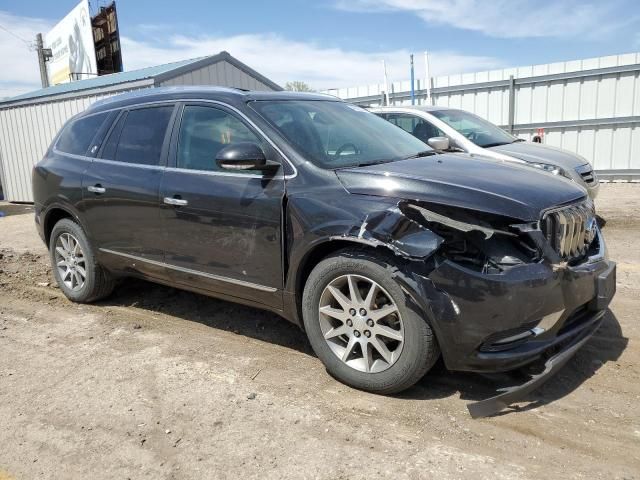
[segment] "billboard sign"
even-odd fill
[[[80,79],[91,78],[97,75],[97,66],[92,25],[88,0],[83,0],[45,36],[45,47],[52,49],[52,57],[47,64],[49,84],[54,85]]]

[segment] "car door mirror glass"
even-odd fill
[[[440,151],[449,150],[450,146],[450,141],[448,137],[433,137],[428,139],[428,145],[434,149]]]

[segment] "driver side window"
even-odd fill
[[[219,151],[235,143],[244,142],[253,142],[264,148],[261,139],[235,116],[215,107],[195,105],[187,105],[184,109],[180,126],[177,151],[177,168],[207,171],[222,171],[215,161]],[[255,173],[250,170],[246,173]]]
[[[426,144],[430,138],[437,137],[443,137],[447,135],[431,123],[420,117],[408,114],[387,114],[387,120],[406,131]]]

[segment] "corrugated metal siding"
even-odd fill
[[[31,185],[31,171],[33,167],[43,156],[55,135],[68,119],[86,109],[94,102],[118,94],[141,89],[141,88],[127,88],[126,83],[121,90],[115,91],[100,95],[81,96],[43,103],[12,107],[0,110],[0,159],[2,163],[4,196],[6,200],[29,202],[33,201]]]
[[[194,85],[211,85],[241,88],[249,90],[254,90],[269,91],[273,89],[235,66],[225,61],[223,61],[198,69],[190,71],[171,79],[161,83],[160,86]]]
[[[464,109],[475,113],[498,125],[509,125],[509,88],[504,85],[478,88],[480,83],[508,81],[512,74],[516,80],[542,76],[539,82],[516,85],[514,120],[517,135],[529,140],[536,132],[536,126],[550,122],[594,121],[589,126],[545,126],[544,143],[576,152],[591,161],[597,170],[640,169],[640,122],[633,121],[612,126],[610,119],[640,116],[640,70],[595,75],[557,80],[543,78],[547,75],[570,73],[640,64],[640,53],[629,54],[481,72],[453,75],[433,78],[434,88],[460,87],[461,91],[441,93],[434,97],[437,105]],[[332,90],[325,92],[360,104],[379,105],[384,87],[383,83]],[[410,92],[409,82],[395,82],[390,87],[391,93]],[[406,96],[391,103],[397,105],[411,105],[410,97]],[[416,91],[424,88],[425,82],[421,78],[416,85]],[[425,104],[426,99],[423,95],[417,97],[417,104]]]

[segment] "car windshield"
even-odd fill
[[[435,153],[432,149],[408,133],[362,108],[343,102],[328,100],[271,100],[251,102],[251,107],[276,128],[293,148],[304,157],[318,166],[327,169],[333,169],[390,162],[406,158],[423,156]]]
[[[484,148],[514,143],[518,139],[495,125],[473,114],[464,111],[456,110],[438,110],[429,112],[429,113],[446,123],[475,144]]]

